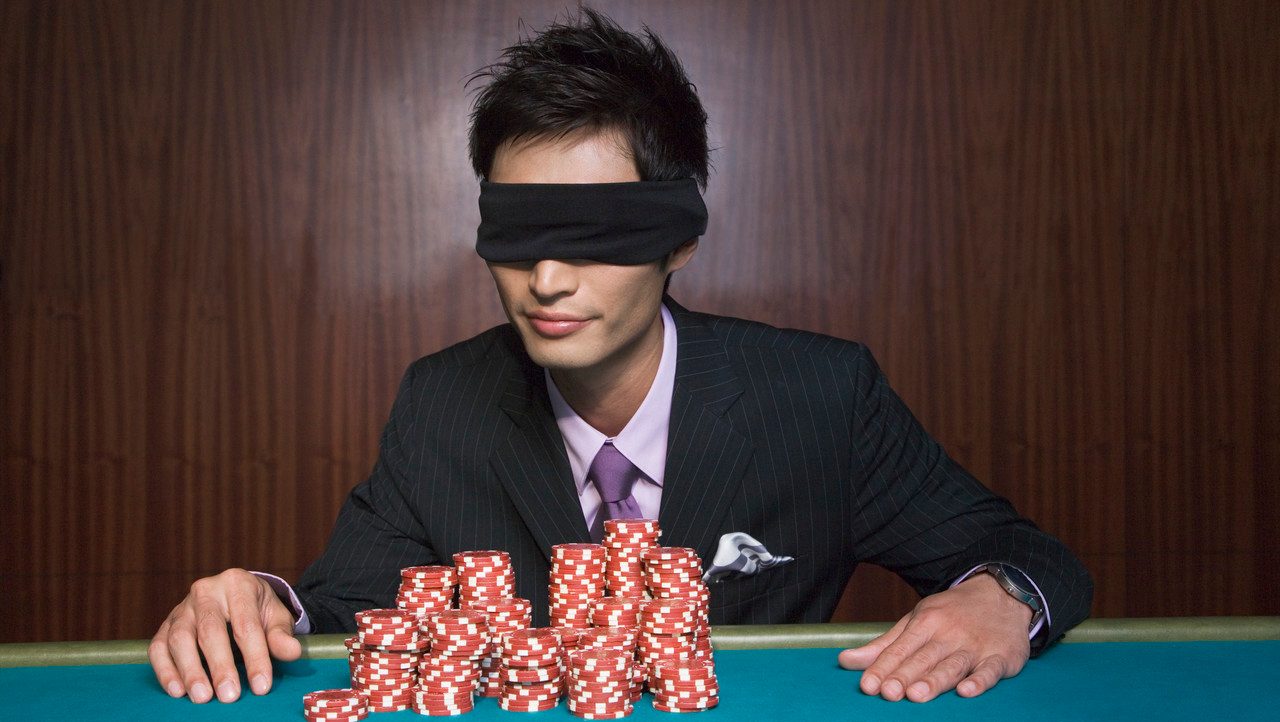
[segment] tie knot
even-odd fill
[[[639,474],[639,469],[610,442],[606,442],[594,458],[589,470],[589,477],[596,486],[604,502],[609,503],[619,502],[631,496],[632,487]]]

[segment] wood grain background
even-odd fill
[[[672,285],[683,305],[862,340],[870,345],[901,395],[958,460],[1079,552],[1097,578],[1096,615],[1280,614],[1280,566],[1273,560],[1280,520],[1280,252],[1280,4],[1266,0],[1217,2],[698,2],[613,0],[596,4],[632,29],[646,22],[681,55],[709,110],[716,170],[706,199],[713,215],[697,259]],[[465,159],[466,77],[517,38],[519,17],[536,29],[571,2],[28,1],[0,3],[0,539],[0,642],[148,637],[193,579],[235,565],[296,576],[323,545],[339,502],[367,472],[401,372],[414,359],[503,320],[484,265],[473,253],[476,184]],[[896,578],[864,567],[843,600],[837,619],[895,619],[915,602]]]

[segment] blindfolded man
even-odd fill
[[[510,552],[520,595],[533,600],[535,625],[548,623],[546,584],[551,544],[599,539],[603,519],[619,516],[659,518],[664,544],[691,547],[710,560],[726,539],[751,539],[774,561],[728,572],[711,583],[711,623],[827,622],[857,563],[878,563],[900,574],[924,597],[914,610],[871,644],[839,654],[840,665],[863,671],[861,689],[891,699],[927,700],[953,688],[964,697],[982,694],[1087,615],[1093,587],[1079,560],[952,461],[896,397],[866,348],[853,342],[687,311],[666,294],[671,275],[693,261],[708,218],[700,192],[709,179],[705,111],[678,61],[653,33],[629,34],[592,10],[506,49],[502,61],[481,72],[470,137],[471,157],[480,182],[477,252],[489,265],[509,323],[412,363],[403,380],[370,478],[350,492],[327,548],[294,588],[270,575],[235,570],[197,581],[152,639],[151,660],[160,683],[174,696],[232,701],[240,694],[226,623],[242,653],[254,693],[271,687],[270,657],[297,657],[297,633],[352,631],[354,611],[391,605],[402,567],[447,562],[455,550],[500,548]],[[621,493],[592,476],[603,454],[633,471]]]

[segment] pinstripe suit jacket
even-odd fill
[[[1000,561],[1016,565],[1035,580],[1051,606],[1052,626],[1036,645],[1039,649],[1087,616],[1093,589],[1088,574],[1070,550],[1026,520],[949,458],[895,395],[865,346],[830,337],[686,311],[667,298],[678,332],[678,355],[660,519],[664,544],[693,547],[708,562],[722,533],[744,531],[794,562],[747,577],[712,584],[711,623],[827,622],[857,562],[871,562],[894,570],[923,595],[940,591],[979,562]],[[317,631],[351,631],[354,611],[393,604],[401,567],[449,561],[454,551],[504,548],[512,555],[519,595],[533,600],[535,624],[546,625],[550,549],[553,544],[590,540],[561,437],[553,417],[541,369],[531,362],[513,328],[506,324],[413,363],[403,379],[370,478],[351,490],[323,554],[304,574],[297,591]]]

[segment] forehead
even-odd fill
[[[626,143],[618,134],[611,132],[579,133],[552,139],[530,139],[504,143],[497,149],[488,179],[495,183],[607,183],[639,181],[640,177]]]

